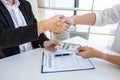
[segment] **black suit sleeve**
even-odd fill
[[[27,21],[28,25],[31,25],[31,23],[37,23],[37,21],[36,18],[34,17],[33,11],[32,11],[32,8],[29,2],[27,1],[23,3],[21,2],[22,3],[21,5],[26,7],[24,7],[24,10],[23,10],[23,7],[20,7],[21,10],[23,10],[22,12],[27,12],[22,14],[29,14],[24,17],[27,17],[26,20]],[[47,37],[44,33],[42,33],[39,35],[38,40],[37,40],[33,42],[33,47],[37,48],[39,43],[41,47],[45,47],[43,46],[44,41],[48,41],[49,39]],[[25,10],[25,11],[24,10]]]
[[[0,29],[0,47],[1,49],[4,48],[15,46],[19,45],[20,44],[27,43],[25,42],[33,41],[37,39],[38,39],[37,28],[36,26],[38,25],[34,24],[32,25],[30,25],[26,27],[21,27],[14,29]],[[1,26],[2,26],[1,22],[0,25]]]
[[[21,44],[32,41],[34,42],[35,41],[42,46],[43,46],[44,41],[49,40],[45,35],[44,33],[40,34],[39,38],[38,36],[37,29],[37,21],[34,16],[32,11],[31,6],[29,2],[25,0],[18,0],[20,1],[20,5],[19,8],[21,11],[27,23],[27,26],[22,26],[18,28],[15,29],[14,25],[11,18],[10,19],[10,15],[4,12],[8,12],[6,8],[3,6],[1,2],[0,3],[0,49],[11,47],[20,45]]]

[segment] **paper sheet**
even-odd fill
[[[94,67],[90,60],[88,59],[83,59],[82,57],[75,55],[76,54],[69,51],[61,49],[58,49],[56,52],[52,53],[50,53],[44,52],[43,56],[43,60],[42,71],[40,72],[44,73],[59,72],[70,71],[83,70],[87,70],[94,69]],[[53,55],[58,54],[63,54],[67,52],[67,53],[71,53],[71,55],[65,56],[56,57]]]

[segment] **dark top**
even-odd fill
[[[38,48],[40,43],[41,47],[42,46],[44,41],[49,40],[45,35],[44,33],[40,34],[40,36],[38,36],[37,29],[37,21],[34,16],[32,11],[31,6],[29,2],[25,0],[18,0],[20,1],[20,5],[19,8],[21,11],[27,23],[27,26],[22,26],[18,28],[15,29],[15,26],[9,13],[5,6],[3,5],[1,1],[0,2],[0,48],[3,53],[4,53],[5,57],[10,56],[15,54],[20,53],[19,46],[21,44],[32,41],[32,44],[33,48]]]

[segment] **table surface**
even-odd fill
[[[43,50],[46,50],[44,49],[39,48],[34,50],[33,50],[23,53],[9,57],[2,59],[0,59],[0,80],[119,80],[120,78],[120,67],[117,66],[113,64],[106,61],[100,59],[92,58],[90,59],[95,67],[95,69],[91,70],[85,70],[77,71],[65,72],[53,73],[49,73],[41,74],[42,55]],[[119,54],[106,48],[96,45],[82,38],[77,36],[63,41],[65,42],[74,43],[83,45],[87,45],[95,48],[104,52],[111,53],[116,55],[120,55]]]

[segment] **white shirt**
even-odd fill
[[[11,16],[15,26],[15,28],[17,28],[21,26],[26,26],[27,24],[24,17],[23,16],[21,12],[18,7],[20,4],[21,3],[17,0],[13,0],[15,1],[15,4],[13,5],[10,3],[6,1],[8,0],[1,0],[2,2],[8,10]],[[20,53],[25,52],[25,51],[33,49],[32,46],[31,42],[26,43],[21,45],[19,45],[20,51]]]
[[[100,12],[95,12],[96,16],[96,21],[94,25],[95,26],[103,26],[108,24],[112,24],[120,22],[120,4],[115,6],[114,6],[111,8],[106,9]]]
[[[120,22],[120,4],[118,5],[111,7],[113,8],[106,9],[100,12],[96,12],[95,15],[96,13],[96,21],[94,25],[97,26],[103,26],[108,24],[112,24]],[[111,48],[113,50],[120,53],[120,29],[118,29],[118,31],[116,35],[115,39]]]

